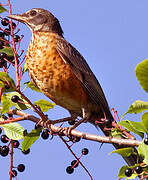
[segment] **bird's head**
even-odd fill
[[[57,18],[52,15],[49,11],[39,8],[34,8],[28,11],[23,14],[19,14],[9,15],[8,17],[15,20],[19,21],[25,24],[34,32],[50,32],[57,33],[62,36],[63,32],[59,22]]]

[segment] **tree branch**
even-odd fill
[[[139,146],[141,143],[141,141],[129,139],[114,138],[114,137],[101,136],[93,134],[89,134],[85,132],[78,131],[74,129],[74,130],[71,131],[71,135],[74,136],[82,138],[82,139],[94,141],[102,143],[111,143],[121,145],[135,146]],[[7,113],[17,115],[22,117],[14,118],[9,120],[1,121],[0,124],[3,124],[15,122],[24,120],[28,120],[32,121],[36,123],[39,123],[40,121],[40,119],[34,116],[19,110],[11,110]],[[50,120],[48,124],[48,122],[46,123],[45,128],[49,128],[50,125],[50,130],[55,133],[59,134],[60,132],[60,135],[67,136],[67,132],[66,128],[64,128],[50,124]]]

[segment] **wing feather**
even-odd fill
[[[72,71],[76,76],[82,84],[84,86],[93,102],[97,104],[98,105],[102,105],[104,109],[109,109],[108,106],[105,96],[101,87],[98,81],[93,73],[85,60],[79,52],[69,43],[63,38],[59,38],[57,42],[57,44],[56,48],[59,53],[61,57],[70,67]]]

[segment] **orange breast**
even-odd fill
[[[29,71],[30,76],[32,80],[43,93],[57,104],[71,111],[78,112],[80,115],[82,106],[83,106],[88,103],[88,96],[81,83],[72,72],[68,64],[65,63],[61,58],[59,54],[56,50],[56,35],[52,33],[45,33],[41,32],[43,33],[38,33],[34,34],[34,36],[29,46],[26,59],[27,64]]]

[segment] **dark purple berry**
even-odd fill
[[[11,101],[15,103],[17,103],[18,102],[20,98],[16,95],[15,95],[11,97]]]
[[[2,68],[5,64],[6,62],[4,60],[0,60],[0,68]]]
[[[82,154],[85,155],[87,155],[89,151],[88,150],[87,148],[83,148],[82,150]]]
[[[20,36],[18,35],[14,35],[14,41],[17,42],[20,40]]]
[[[104,124],[106,127],[111,127],[112,123],[113,122],[109,119],[105,119]]]
[[[3,156],[4,157],[8,155],[9,153],[9,147],[7,146],[2,146],[1,150],[1,154],[0,152],[1,156]]]
[[[2,68],[6,63],[7,62],[3,59],[7,57],[7,54],[3,52],[0,52],[0,68]]]
[[[41,135],[42,138],[44,139],[48,139],[49,138],[49,134],[48,130],[44,130]]]
[[[13,63],[14,64],[15,64],[15,60],[14,56],[7,56],[7,60]],[[17,57],[17,62],[19,65],[19,59]]]
[[[6,143],[10,140],[9,139],[6,135],[2,135],[1,137],[1,141],[4,143]]]
[[[11,118],[13,117],[13,114],[9,114],[8,112],[8,117]]]
[[[13,140],[13,146],[14,148],[18,148],[20,144],[19,141],[15,140]]]
[[[143,169],[141,166],[137,166],[135,169],[135,170],[137,174],[141,174],[143,170]]]
[[[12,173],[12,177],[16,177],[17,175],[17,171],[16,170],[12,170],[11,175]]]
[[[9,28],[5,28],[4,31],[5,35],[8,36],[10,35],[11,31]]]
[[[71,167],[73,166],[69,166],[66,168],[66,172],[69,174],[72,174],[74,172],[74,168]]]
[[[19,172],[23,172],[25,169],[25,165],[23,164],[19,164],[17,167],[17,169]]]
[[[26,155],[30,153],[30,147],[28,150],[24,151],[21,152]]]
[[[129,177],[132,175],[133,171],[131,168],[127,168],[124,173],[125,173],[126,176]]]
[[[11,63],[14,59],[14,56],[7,56],[7,61],[8,59]]]
[[[15,60],[14,56],[7,56],[7,60],[13,63],[14,66],[15,64]],[[19,59],[17,57],[17,62],[19,65]]]
[[[0,60],[2,60],[7,57],[7,54],[3,52],[0,52]]]
[[[4,87],[6,89],[10,89],[10,87],[7,83]]]
[[[1,23],[3,26],[7,26],[9,24],[9,20],[7,18],[3,18],[1,21]]]
[[[2,115],[2,117],[5,121],[6,120],[9,118],[5,115]]]
[[[80,163],[76,161],[78,160],[74,160],[71,162],[71,166],[75,168],[78,167],[79,164]],[[75,163],[77,162],[77,164]]]
[[[144,142],[147,146],[148,144],[148,138],[147,136],[144,140]]]
[[[4,47],[4,41],[0,41],[0,49],[3,49]]]
[[[82,139],[79,137],[74,137],[73,140],[73,142],[78,142]]]
[[[15,29],[16,27],[16,23],[12,22],[12,28]],[[11,29],[10,23],[9,25],[9,29]]]
[[[5,35],[4,32],[0,32],[0,37],[3,38],[4,38]]]
[[[68,121],[69,125],[74,125],[75,124],[75,120],[71,120],[73,121]]]
[[[1,155],[2,148],[3,146],[0,145],[0,153]]]
[[[0,135],[2,132],[2,128],[0,128]]]

